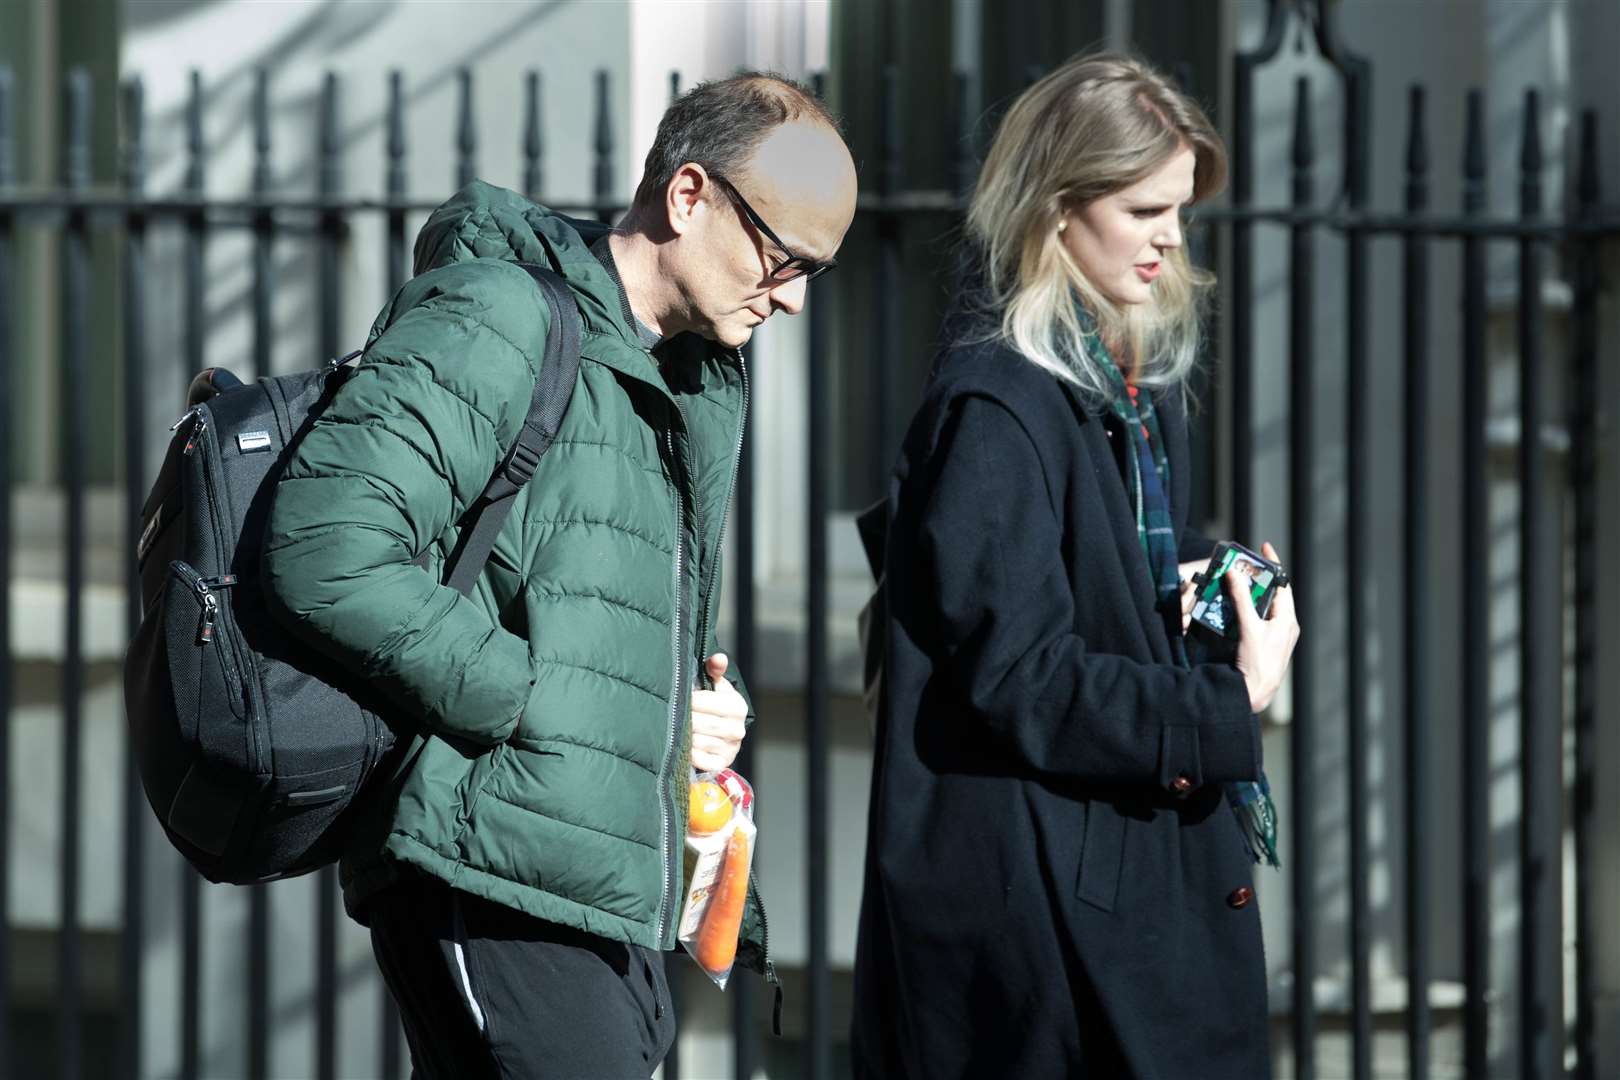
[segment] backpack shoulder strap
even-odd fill
[[[548,269],[532,264],[518,264],[533,277],[552,313],[544,357],[524,425],[509,452],[497,468],[483,492],[463,516],[460,537],[446,567],[446,584],[468,595],[489,558],[493,545],[519,491],[531,479],[542,457],[554,441],[571,400],[578,374],[582,323],[572,292],[560,276]]]

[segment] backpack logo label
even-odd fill
[[[235,437],[240,453],[251,453],[269,450],[273,444],[268,431],[253,431],[240,433]]]
[[[156,536],[162,516],[161,506],[153,513],[144,528],[137,544],[137,561],[145,560],[144,559]]]

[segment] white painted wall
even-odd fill
[[[384,191],[387,73],[402,69],[407,103],[406,160],[410,196],[432,205],[451,194],[454,186],[458,115],[457,70],[465,64],[473,70],[478,175],[494,183],[516,187],[522,178],[523,82],[529,69],[543,70],[547,198],[560,203],[590,199],[596,69],[610,70],[620,195],[634,169],[625,150],[630,5],[572,0],[396,0],[389,4],[331,0],[273,3],[226,0],[188,5],[128,2],[123,59],[126,76],[139,76],[145,85],[151,192],[175,192],[184,173],[184,112],[191,68],[202,72],[206,103],[207,191],[218,198],[247,194],[252,168],[251,100],[254,69],[265,65],[271,71],[273,191],[308,196],[316,190],[316,135],[322,82],[329,71],[339,76],[343,187],[345,194],[380,197]],[[249,238],[233,229],[211,242],[208,261],[209,361],[242,367],[249,363],[251,343]],[[154,235],[150,287],[154,420],[175,410],[184,374],[179,324],[181,295],[176,233],[172,229]],[[273,367],[280,372],[317,363],[314,243],[289,240],[278,245]],[[359,342],[386,295],[382,221],[359,221],[343,257],[343,340]]]

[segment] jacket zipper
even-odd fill
[[[763,974],[767,982],[775,984],[780,983],[770,955],[768,920],[762,898],[759,893],[756,881],[751,878],[749,885],[749,891],[754,900],[755,906],[759,913],[761,929],[761,944],[764,955],[764,970]]]
[[[740,467],[740,459],[747,428],[747,413],[749,402],[749,387],[746,366],[740,350],[734,349],[730,352],[736,362],[741,382],[742,395],[736,436],[734,441],[731,468],[721,521],[710,563],[710,572],[705,586],[701,621],[697,627],[700,653],[707,647],[703,636],[708,633],[716,571],[730,518],[730,510]],[[770,953],[768,920],[762,898],[758,891],[757,882],[751,874],[748,887],[760,917],[765,981],[778,986],[773,1029],[780,1032],[781,988]],[[699,667],[707,684],[706,658],[699,655]]]
[[[685,681],[683,669],[682,620],[684,585],[685,525],[684,505],[679,480],[674,476],[677,460],[674,432],[672,427],[665,435],[670,456],[675,510],[676,537],[673,574],[674,602],[672,649],[674,672],[665,749],[659,774],[661,827],[660,852],[663,864],[663,880],[658,907],[656,939],[659,949],[663,947],[668,911],[674,891],[674,851],[671,842],[670,780],[671,760],[678,738],[678,724]]]
[[[783,1032],[781,1020],[784,1002],[784,990],[770,955],[768,919],[763,901],[758,891],[757,884],[751,874],[749,884],[749,893],[759,914],[761,933],[761,946],[764,954],[763,965],[763,977],[768,985],[774,985],[774,996],[772,1014],[772,1034],[779,1038]]]
[[[717,567],[729,522],[731,504],[740,467],[740,458],[747,427],[747,415],[749,391],[746,369],[740,350],[734,349],[730,351],[736,361],[742,385],[742,395],[737,432],[733,448],[731,469],[722,514],[722,518],[710,562],[710,570],[704,592],[701,621],[697,627],[699,637],[698,648],[700,653],[705,650]],[[707,685],[706,657],[699,655],[700,669]]]
[[[740,459],[747,428],[747,413],[749,402],[749,387],[746,366],[740,350],[734,349],[730,352],[736,362],[741,382],[742,395],[736,436],[734,441],[731,468],[721,521],[710,563],[710,573],[705,587],[701,622],[698,627],[699,635],[706,635],[708,631],[716,572],[730,518],[730,510],[740,467]],[[777,998],[773,1019],[773,1030],[780,1032],[781,987],[770,953],[768,920],[764,904],[757,887],[757,881],[750,873],[749,890],[760,916],[764,974],[766,981],[777,986]],[[706,648],[706,644],[700,644],[700,651]]]
[[[672,649],[675,671],[663,764],[660,770],[661,854],[663,858],[664,880],[660,896],[657,923],[657,940],[662,946],[670,903],[675,887],[674,851],[670,841],[670,760],[677,742],[681,698],[685,685],[681,636],[684,587],[685,519],[679,481],[674,486],[676,517],[676,539],[674,567],[675,604]],[[703,651],[711,607],[714,573],[729,518],[729,508],[740,464],[740,455],[746,430],[748,389],[746,369],[739,350],[732,350],[742,381],[742,403],[722,519],[716,541],[696,635],[699,652]],[[751,882],[765,935],[767,968],[774,979],[774,969],[769,960],[768,929],[756,886]],[[678,464],[692,490],[694,513],[701,525],[696,485],[690,478],[685,461]],[[672,430],[665,435],[673,470],[678,465],[674,435]],[[684,424],[684,411],[676,401],[675,407]],[[708,678],[700,657],[699,670]]]

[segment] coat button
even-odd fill
[[[1179,774],[1172,782],[1170,786],[1172,791],[1178,796],[1185,796],[1191,792],[1195,786],[1191,778],[1184,774]]]
[[[1241,909],[1249,905],[1253,898],[1253,890],[1246,886],[1241,886],[1231,892],[1227,898],[1228,906],[1234,909]]]

